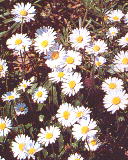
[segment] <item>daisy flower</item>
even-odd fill
[[[104,40],[97,39],[99,40],[92,42],[94,43],[85,49],[88,51],[88,52],[97,56],[99,53],[103,53],[107,51],[108,48],[106,42],[105,44]]]
[[[15,90],[13,91],[5,93],[7,94],[2,95],[2,100],[5,101],[9,101],[14,100],[20,97],[20,96]]]
[[[61,105],[60,106],[57,112],[56,116],[58,119],[58,120],[62,125],[63,126],[68,127],[72,126],[75,122],[76,121],[74,109],[72,105],[67,103],[65,103]]]
[[[37,30],[36,35],[35,42],[34,47],[35,45],[35,49],[39,54],[44,53],[46,54],[55,43],[56,33],[54,30],[49,27],[43,27],[45,28],[41,28]]]
[[[18,52],[24,53],[22,52],[29,51],[29,47],[30,47],[32,42],[31,42],[30,38],[28,38],[27,34],[20,34],[16,33],[15,35],[11,35],[13,36],[7,40],[6,44],[8,47],[8,48],[13,50],[17,52],[19,53],[17,54],[21,54]]]
[[[99,147],[101,144],[97,138],[93,137],[89,137],[88,139],[87,137],[87,142],[85,142],[85,146],[88,151],[96,151]]]
[[[74,153],[76,154],[71,154],[69,158],[68,156],[68,160],[84,160],[84,159],[80,154]]]
[[[11,128],[12,128],[11,120],[10,119],[6,117],[4,118],[0,117],[0,136],[5,136],[9,134],[7,133],[9,133]]]
[[[115,71],[120,72],[128,71],[128,52],[126,51],[127,52],[122,51],[121,52],[117,54],[114,58],[114,62],[113,63],[115,64],[114,69]]]
[[[47,99],[48,95],[48,93],[46,89],[40,86],[40,87],[37,88],[32,97],[33,101],[38,103],[42,103]]]
[[[102,66],[106,61],[106,59],[105,58],[101,56],[97,56],[96,58],[95,56],[95,64],[97,68]]]
[[[11,150],[12,148],[13,156],[16,158],[22,160],[22,159],[26,159],[27,155],[26,150],[26,145],[30,143],[32,140],[30,139],[31,138],[23,134],[16,136],[14,141],[12,143]]]
[[[82,119],[79,124],[74,124],[72,129],[72,133],[75,139],[78,140],[82,138],[82,141],[87,140],[85,139],[89,136],[93,136],[99,131],[95,130],[96,126],[97,126],[95,121],[92,120],[94,119],[88,120],[90,119],[86,120]]]
[[[82,57],[80,53],[72,50],[68,50],[70,51],[67,51],[67,53],[63,59],[62,63],[61,61],[62,65],[59,66],[62,67],[66,70],[71,71],[73,70],[71,69],[76,69],[76,65],[77,66],[81,65],[82,61]]]
[[[0,59],[0,78],[5,77],[5,75],[8,70],[8,66],[7,65],[6,60]]]
[[[14,21],[22,23],[29,22],[32,20],[34,20],[35,12],[35,10],[34,6],[30,5],[32,4],[28,2],[27,4],[21,3],[16,3],[18,4],[14,5],[14,9],[12,9],[11,14],[14,15]]]
[[[116,28],[118,27],[110,27],[107,33],[107,37],[108,37],[112,39],[114,37],[118,35],[116,34],[120,31]]]
[[[46,146],[48,146],[48,144],[56,143],[54,142],[59,138],[60,134],[60,129],[58,127],[50,126],[51,127],[46,127],[46,129],[45,131],[42,127],[40,130],[40,133],[38,135],[39,139],[38,137],[38,142]]]
[[[24,80],[19,84],[18,90],[23,90],[25,93],[26,88],[30,86],[31,86],[31,81],[30,80],[26,80],[22,79]]]
[[[63,50],[62,45],[59,45],[58,43],[54,43],[56,44],[51,48],[49,52],[47,52],[47,56],[44,57],[47,59],[45,63],[48,64],[46,65],[52,69],[54,69],[59,66],[65,56],[65,53],[66,55],[64,48]]]
[[[123,88],[123,81],[122,80],[115,77],[111,78],[113,77],[110,77],[106,79],[105,80],[102,84],[102,88],[105,92],[109,92],[118,90],[122,90]]]
[[[85,49],[83,48],[88,45],[88,44],[91,40],[90,32],[86,30],[88,29],[84,28],[78,28],[80,29],[77,28],[72,31],[72,34],[69,35],[70,40],[72,47],[73,47],[77,50],[81,48]]]
[[[28,112],[28,108],[25,103],[19,103],[14,107],[16,114],[16,115],[20,116],[18,115],[24,115]]]
[[[125,33],[127,34],[123,37],[120,37],[122,38],[118,40],[120,46],[125,47],[128,45],[128,33]]]
[[[124,20],[124,21],[128,26],[128,11],[125,15]]]
[[[106,94],[103,100],[104,106],[107,110],[108,111],[112,112],[112,114],[116,112],[116,111],[120,109],[124,110],[127,106],[128,102],[128,94],[125,93],[125,91],[119,90],[117,91],[113,91]]]
[[[73,95],[74,96],[82,87],[83,89],[83,83],[81,81],[82,77],[81,77],[80,73],[76,73],[75,71],[75,73],[65,76],[65,77],[62,83],[62,92],[67,95],[69,96]]]
[[[108,19],[112,22],[120,22],[122,17],[124,16],[124,15],[121,10],[115,10],[111,11],[108,15]]]
[[[30,158],[35,159],[35,154],[40,151],[42,150],[41,145],[37,142],[33,141],[29,141],[26,145],[25,148],[27,149],[25,149],[27,154],[27,158],[30,159]]]

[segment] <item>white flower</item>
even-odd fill
[[[42,149],[41,145],[37,142],[33,141],[31,141],[27,143],[25,147],[25,151],[27,154],[27,158],[30,159],[30,158],[35,159],[35,153],[36,153],[42,150]]]
[[[114,10],[109,13],[108,15],[108,19],[112,22],[117,22],[121,21],[121,19],[124,15],[121,10],[117,9],[119,10]]]
[[[30,80],[26,80],[22,79],[24,80],[19,84],[18,90],[23,90],[25,93],[26,88],[30,86],[31,86],[31,81]]]
[[[26,144],[28,144],[33,140],[29,139],[31,138],[23,134],[22,134],[20,135],[19,135],[15,137],[15,141],[12,142],[12,146],[11,147],[13,154],[16,159],[17,156],[17,159],[21,159],[20,160],[28,158],[27,157],[26,148]]]
[[[124,20],[127,25],[128,25],[128,11],[125,15]]]
[[[97,126],[95,121],[91,120],[93,119],[89,120],[91,119],[86,120],[82,119],[79,123],[80,124],[74,124],[72,129],[72,133],[74,137],[74,138],[78,140],[82,138],[82,141],[87,140],[85,139],[89,136],[94,136],[97,132],[97,130],[95,130],[96,125]]]
[[[28,38],[27,34],[20,34],[16,33],[15,35],[11,35],[13,36],[7,40],[6,44],[8,47],[10,49],[15,50],[13,51],[18,52],[19,56],[21,51],[21,53],[22,53],[26,51],[29,51],[29,47],[30,47],[32,42],[31,42],[30,38]]]
[[[88,151],[96,151],[99,147],[101,144],[97,138],[93,137],[89,137],[88,139],[87,137],[87,142],[85,142],[85,147],[86,147]]]
[[[7,65],[6,60],[0,59],[0,78],[5,77],[5,75],[8,70],[8,66]]]
[[[22,23],[29,22],[32,20],[34,20],[35,13],[35,9],[34,6],[31,6],[31,3],[28,2],[27,4],[21,3],[22,4],[18,3],[15,5],[14,4],[14,9],[12,9],[11,14],[15,15],[14,16],[14,21]]]
[[[50,126],[51,127],[46,127],[46,129],[45,131],[42,127],[40,130],[40,133],[38,135],[39,138],[38,139],[39,143],[44,144],[42,145],[48,146],[48,144],[56,143],[54,142],[59,138],[60,134],[60,129],[58,127]]]
[[[47,99],[48,96],[48,93],[46,89],[40,86],[40,87],[37,88],[32,97],[32,99],[35,101],[33,102],[42,103]]]
[[[5,160],[5,159],[0,156],[0,160]]]
[[[62,92],[67,95],[69,96],[73,95],[74,96],[82,87],[83,89],[83,83],[81,81],[82,77],[81,77],[80,73],[74,72],[76,73],[70,74],[64,77],[64,79],[62,83]]]
[[[0,136],[5,136],[9,134],[7,133],[9,133],[11,128],[12,128],[11,120],[10,119],[6,117],[4,118],[0,117]]]
[[[111,38],[111,39],[116,36],[118,35],[116,34],[120,31],[115,27],[110,27],[107,33],[107,37]]]
[[[2,100],[5,101],[9,101],[14,100],[20,97],[20,96],[15,90],[13,91],[5,93],[7,94],[2,95]]]
[[[80,154],[74,153],[76,154],[71,154],[69,158],[68,156],[68,160],[84,160],[84,159]]]
[[[72,46],[73,47],[78,50],[78,49],[83,48],[84,50],[84,47],[88,45],[88,44],[91,40],[90,32],[86,30],[88,29],[84,28],[78,28],[80,29],[77,28],[72,31],[72,34],[69,35],[71,44]]]
[[[95,63],[96,67],[101,67],[106,61],[106,59],[105,58],[101,56],[97,56],[96,58],[95,56]]]
[[[63,126],[68,127],[72,126],[75,122],[76,121],[74,109],[72,105],[67,103],[65,103],[61,105],[60,106],[57,112],[56,116],[58,119],[58,120],[62,125]]]
[[[48,64],[46,65],[52,69],[54,69],[60,65],[60,63],[62,63],[63,58],[64,58],[66,53],[65,52],[65,51],[62,47],[62,45],[60,45],[57,43],[55,43],[55,44],[50,50],[47,54],[47,56],[45,58],[47,59],[45,63]]]
[[[55,43],[56,33],[51,27],[43,27],[45,28],[41,28],[37,30],[36,34],[35,45],[34,43],[35,49],[36,51],[41,54],[41,53],[45,53],[46,54]]]
[[[123,37],[120,37],[122,38],[118,40],[120,46],[125,47],[128,45],[128,33],[125,33],[127,34]]]
[[[120,109],[124,110],[127,106],[128,102],[128,94],[125,93],[125,91],[119,90],[118,91],[114,91],[110,92],[107,94],[105,96],[103,100],[104,106],[107,110],[108,111],[112,112],[112,114],[116,112],[116,111]]]
[[[105,92],[109,92],[118,90],[122,90],[123,88],[123,81],[122,80],[115,77],[111,78],[113,77],[110,77],[106,79],[105,80],[102,84],[102,88]]]
[[[73,70],[71,69],[76,69],[76,65],[77,66],[81,65],[82,61],[82,57],[79,52],[73,51],[74,50],[71,50],[67,51],[67,53],[64,58],[62,62],[60,63],[63,63],[59,66],[62,67],[66,70],[71,71]]]
[[[127,73],[128,69],[128,51],[124,52],[125,51],[121,51],[121,52],[117,54],[114,58],[114,63],[113,61],[114,65],[115,63],[114,70],[118,72],[122,72],[126,71]]]
[[[28,112],[28,108],[25,103],[19,103],[14,107],[16,114],[16,115],[20,116],[18,115],[24,115]]]

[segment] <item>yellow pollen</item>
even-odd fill
[[[28,151],[29,154],[31,155],[35,153],[37,151],[33,148],[30,148]]]
[[[6,128],[6,124],[4,123],[0,123],[0,130],[4,130]]]
[[[10,100],[14,99],[14,96],[8,96],[9,101]]]
[[[119,21],[119,17],[115,16],[114,15],[113,20],[117,21],[118,19]]]
[[[51,139],[53,136],[53,134],[51,133],[46,133],[45,138],[47,139]]]
[[[128,58],[123,58],[122,63],[126,65],[128,64]]]
[[[16,39],[15,41],[15,45],[20,45],[22,42],[22,40],[20,39]]]
[[[63,72],[59,72],[58,75],[59,78],[61,78],[65,75],[64,74]]]
[[[88,126],[83,126],[81,129],[81,133],[84,134],[86,134],[89,130]]]
[[[125,38],[126,42],[128,42],[128,37]]]
[[[82,43],[83,39],[83,38],[84,37],[80,36],[76,38],[76,40],[78,43]]]
[[[23,84],[22,87],[27,88],[27,85],[25,84]]]
[[[24,111],[24,107],[20,107],[20,110],[21,112]]]
[[[112,103],[115,105],[116,105],[120,104],[121,100],[119,97],[115,97],[112,99]]]
[[[76,82],[74,81],[70,81],[69,84],[69,86],[71,89],[75,87],[76,86]]]
[[[74,58],[72,57],[67,57],[66,62],[69,64],[73,64],[74,62]]]
[[[63,116],[65,120],[69,119],[70,113],[68,111],[64,111],[63,114]]]
[[[118,86],[114,83],[110,83],[109,86],[110,89],[114,89]]]
[[[93,48],[94,51],[96,52],[100,50],[100,47],[97,45],[96,44]]]
[[[112,35],[115,35],[115,32],[111,32]]]
[[[90,145],[95,146],[97,143],[98,142],[94,139],[90,141]]]
[[[1,64],[0,66],[0,72],[4,71],[3,70],[3,66]]]
[[[36,94],[38,98],[39,96],[39,98],[42,97],[43,93],[42,91],[38,91]]]
[[[102,66],[102,63],[98,61],[95,63],[98,68],[101,64]]]
[[[45,40],[41,42],[41,46],[44,48],[48,46],[48,42],[49,41]]]
[[[81,160],[77,158],[76,158],[75,160]]]
[[[79,118],[83,116],[83,112],[81,111],[76,113],[76,117],[77,117]]]
[[[51,56],[52,59],[54,60],[59,58],[59,52],[55,51],[57,52],[53,52]]]
[[[19,145],[19,150],[22,151],[24,150],[25,145],[26,144],[22,143],[20,144]]]
[[[20,13],[21,16],[27,16],[28,14],[29,13],[25,10],[21,10]]]

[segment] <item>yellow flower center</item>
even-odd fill
[[[81,111],[76,113],[76,117],[77,117],[79,118],[83,116],[83,112]]]
[[[22,151],[24,150],[25,145],[26,144],[22,143],[20,144],[19,145],[19,150]]]
[[[15,41],[15,45],[20,45],[22,42],[22,40],[20,39],[16,39]]]
[[[46,133],[45,139],[46,137],[46,139],[50,139],[54,136],[53,135],[52,133]]]
[[[100,50],[100,47],[98,45],[94,45],[93,50],[96,52]]]
[[[126,65],[128,64],[128,58],[123,58],[122,63]]]
[[[110,83],[109,86],[110,89],[114,89],[118,86],[114,83]]]
[[[75,160],[81,160],[77,158],[76,158]]]
[[[59,72],[58,75],[59,78],[62,78],[64,76],[64,72]]]
[[[81,129],[81,133],[84,134],[86,134],[89,130],[88,126],[83,126]]]
[[[76,40],[78,43],[82,43],[83,39],[83,38],[84,37],[80,36],[76,38]]]
[[[112,35],[115,35],[115,32],[111,32]]]
[[[14,96],[10,95],[12,96],[8,96],[9,101],[10,100],[14,99]]]
[[[27,16],[28,14],[29,13],[25,10],[21,10],[20,13],[21,16]]]
[[[104,17],[104,21],[107,21],[108,20],[108,16],[106,14]]]
[[[115,97],[112,99],[112,103],[115,105],[116,105],[120,104],[121,100],[119,97]]]
[[[4,71],[3,70],[3,66],[1,64],[0,66],[0,72]]]
[[[42,97],[43,93],[42,91],[38,91],[36,94],[38,98],[39,96],[39,98]]]
[[[119,17],[115,16],[114,15],[113,20],[117,21],[118,19],[119,21]]]
[[[128,37],[125,38],[126,42],[128,42]]]
[[[4,130],[6,128],[6,124],[4,123],[0,123],[0,130]]]
[[[27,85],[25,84],[23,84],[22,87],[27,88]]]
[[[90,145],[95,146],[97,143],[98,142],[94,139],[90,141]]]
[[[72,57],[67,57],[66,61],[69,65],[70,64],[74,63],[74,58]]]
[[[98,61],[95,63],[98,68],[102,63]]]
[[[57,52],[53,52],[51,56],[52,59],[54,60],[59,58],[59,52],[55,51]]]
[[[69,84],[69,86],[71,89],[75,87],[76,86],[76,82],[74,81],[70,81]]]
[[[65,120],[69,119],[70,113],[68,111],[64,111],[63,116]]]
[[[28,151],[29,154],[31,155],[35,153],[37,151],[33,148],[30,148]]]
[[[44,48],[48,46],[48,42],[49,41],[45,40],[41,42],[41,46]]]
[[[20,107],[20,110],[21,112],[24,111],[24,107]]]

